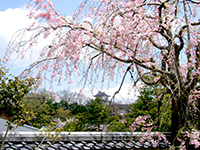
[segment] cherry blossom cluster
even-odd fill
[[[120,114],[122,118],[121,123],[126,124],[124,123],[128,123],[127,122],[125,118],[124,113],[120,113]]]
[[[186,134],[187,136],[190,140],[190,143],[192,146],[193,144],[196,149],[199,147],[200,147],[200,131],[194,129],[193,128],[191,132],[188,132],[187,130]]]
[[[51,39],[51,42],[42,49],[38,61],[34,62],[26,71],[37,68],[38,86],[45,80],[56,81],[61,85],[63,77],[67,82],[67,84],[72,84],[73,80],[72,76],[82,76],[85,82],[92,85],[99,81],[105,82],[106,80],[115,81],[119,77],[126,76],[128,72],[136,75],[131,77],[134,82],[141,81],[149,85],[154,85],[159,82],[166,88],[166,92],[170,95],[172,105],[175,110],[171,112],[178,116],[179,123],[188,123],[187,119],[192,117],[187,112],[194,112],[197,116],[199,112],[199,91],[198,87],[200,74],[200,34],[199,29],[200,21],[197,14],[200,9],[200,2],[196,0],[171,1],[167,0],[122,0],[93,0],[92,6],[87,3],[82,3],[79,9],[74,13],[70,19],[59,14],[54,8],[53,3],[49,0],[32,0],[27,7],[30,11],[29,18],[36,19],[29,29],[22,30],[15,35],[8,48],[7,55],[3,61],[7,62],[12,54],[18,53],[22,59],[26,57],[26,52],[30,50],[39,43],[41,39]],[[145,137],[151,139],[150,133],[154,125],[150,122],[146,123],[150,120],[149,116],[139,116],[131,127],[132,133],[138,128],[142,126],[142,131],[146,132]],[[191,134],[187,135],[192,137],[194,144],[195,140]],[[46,72],[50,74],[49,78],[45,75]],[[181,141],[183,146],[185,144]]]
[[[153,147],[157,147],[158,146],[160,141],[166,142],[165,143],[166,145],[170,145],[169,141],[168,140],[165,135],[159,132],[152,132],[153,129],[156,128],[156,127],[151,120],[151,117],[149,116],[140,116],[136,118],[134,123],[131,125],[130,130],[131,132],[135,132],[138,128],[139,129],[142,131],[142,135],[140,139],[140,143],[142,144],[147,140],[152,142]]]
[[[160,45],[160,47],[166,47],[167,43],[166,38],[157,33],[161,27],[165,28],[166,30],[172,28],[173,34],[174,36],[181,32],[178,22],[171,14],[173,14],[175,10],[175,6],[170,3],[165,3],[163,20],[163,23],[160,23],[159,8],[162,2],[151,0],[144,4],[141,0],[127,2],[123,1],[117,2],[108,0],[96,1],[97,4],[101,2],[101,5],[96,5],[86,8],[86,4],[82,2],[80,9],[74,13],[71,21],[54,10],[53,3],[49,0],[32,0],[26,8],[30,8],[30,12],[29,17],[36,20],[29,30],[37,33],[30,37],[29,45],[21,45],[18,43],[13,44],[13,49],[20,54],[23,59],[25,55],[24,52],[31,47],[36,45],[41,35],[45,38],[48,38],[51,33],[55,34],[50,46],[43,49],[40,55],[42,59],[46,57],[51,58],[53,57],[57,60],[52,63],[56,63],[51,77],[60,76],[59,82],[64,75],[60,72],[63,72],[63,66],[67,66],[65,72],[70,75],[72,71],[76,71],[79,75],[78,65],[80,60],[84,54],[90,55],[89,62],[94,56],[93,62],[90,67],[95,69],[97,67],[106,70],[105,72],[112,80],[116,73],[116,69],[120,72],[124,72],[127,63],[133,61],[133,57],[136,62],[146,66],[146,67],[140,69],[141,74],[145,72],[146,68],[153,69],[153,68],[160,69],[160,60],[166,59],[169,69],[173,64],[173,57],[174,53],[170,52],[169,58],[165,58],[161,51],[157,50],[155,45]],[[197,27],[191,26],[190,32],[193,35],[186,47],[186,55],[191,54],[189,63],[181,62],[180,70],[184,75],[184,79],[186,79],[187,68],[190,67],[196,68],[193,61],[196,56],[193,50],[198,43],[197,35],[198,33]],[[38,67],[39,70],[50,70],[52,65],[47,65]],[[85,53],[84,47],[94,48]],[[161,78],[156,77],[155,83]],[[90,22],[85,19],[90,17]],[[95,57],[96,56],[103,56],[101,54],[106,54],[102,57]],[[178,37],[174,37],[176,41],[178,41]],[[4,61],[9,60],[7,56]],[[193,75],[198,74],[198,72],[194,72]],[[83,18],[78,14],[83,14]],[[40,21],[40,24],[35,22]],[[195,4],[196,10],[198,8]],[[153,38],[150,41],[149,38]]]
[[[145,13],[142,7],[137,9],[131,6],[136,6],[136,2],[131,2],[127,3],[121,2],[116,6],[122,7],[119,12],[115,11],[119,8],[116,7],[114,2],[110,3],[107,1],[103,1],[103,6],[96,8],[91,8],[91,12],[97,12],[98,24],[92,25],[89,21],[85,21],[82,23],[77,23],[73,22],[78,18],[76,16],[81,12],[85,6],[84,4],[80,5],[82,6],[73,16],[74,21],[70,22],[60,15],[55,11],[52,2],[48,1],[37,1],[32,1],[27,7],[31,6],[31,10],[30,17],[37,19],[41,19],[46,20],[47,23],[44,28],[41,24],[37,27],[42,30],[41,34],[44,34],[43,38],[48,38],[51,32],[57,30],[55,36],[54,41],[52,41],[51,48],[45,49],[42,52],[40,56],[44,58],[45,56],[50,57],[57,56],[56,66],[60,66],[64,62],[67,69],[65,73],[70,75],[71,70],[76,70],[78,61],[82,52],[82,46],[87,45],[99,49],[101,44],[105,45],[105,49],[112,55],[117,55],[117,57],[122,58],[129,60],[133,54],[136,47],[139,41],[148,37],[154,34],[151,29],[151,27],[156,27],[154,19],[147,18],[148,23],[142,19],[146,12]],[[124,70],[124,64],[116,60],[113,64],[112,57],[105,55],[103,64],[101,63],[101,59],[97,59],[95,64],[98,64],[95,66],[91,65],[91,68],[95,68],[97,66],[103,68],[112,79],[115,75],[115,69],[122,69],[122,73]],[[54,67],[55,71],[52,72],[52,77],[55,77],[56,75],[60,75],[60,79],[57,80],[60,81],[63,76],[59,70],[64,67]],[[38,67],[39,70],[49,70],[46,64],[44,67]],[[113,15],[109,18],[106,19],[109,11],[113,11]],[[66,56],[71,62],[63,61]],[[142,59],[145,61],[146,57],[138,57],[138,59]],[[133,11],[136,11],[134,16],[132,15]],[[130,47],[127,52],[126,46]],[[91,16],[89,12],[88,17],[95,17]],[[130,22],[124,24],[121,22]],[[66,29],[60,30],[62,27]],[[158,18],[158,15],[153,17]],[[135,37],[134,42],[132,37]],[[32,41],[31,44],[37,41]],[[39,71],[38,77],[39,76],[41,71]],[[31,28],[33,30],[35,26]],[[110,32],[107,32],[108,28]],[[143,32],[145,34],[140,34]],[[74,66],[73,68],[70,66]]]
[[[196,149],[200,147],[200,132],[196,129],[191,129],[189,132],[189,130],[182,132],[181,136],[182,138],[179,137],[177,138],[180,143],[179,147],[178,145],[179,149],[183,150],[187,150],[189,145],[193,146],[195,149]],[[172,150],[172,147],[171,148]]]

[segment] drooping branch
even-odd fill
[[[124,74],[119,87],[118,89],[113,95],[111,99],[111,103],[112,102],[116,95],[117,94],[119,93],[122,87],[125,80],[125,78],[127,74],[131,68],[132,64],[131,65],[127,67],[126,72]]]
[[[189,22],[187,13],[186,2],[187,1],[183,0],[184,9],[184,13],[186,24],[188,27],[189,27]],[[190,67],[188,67],[188,69],[187,80],[190,81],[191,79],[192,68]],[[187,39],[189,42],[189,44],[191,44],[190,41],[190,35],[191,31],[190,33],[190,28],[188,28],[187,31]],[[191,59],[191,55],[188,51],[187,56],[188,63],[191,63],[191,61],[190,57]]]
[[[50,58],[46,58],[39,61],[34,62],[33,64],[29,65],[29,67],[24,70],[21,74],[20,76],[22,76],[25,72],[29,71],[39,64],[41,64],[43,62],[51,60],[55,60],[59,58],[60,57],[54,57]]]
[[[85,77],[84,75],[80,81],[83,81],[81,80],[85,79],[83,85],[85,86],[88,79],[88,75],[89,71],[90,70],[94,59],[101,55],[102,53],[101,52],[97,54],[90,59],[90,63],[85,73]]]
[[[178,10],[178,8],[179,0],[176,1],[175,9],[174,18],[177,18]]]
[[[185,29],[190,27],[190,25],[192,26],[196,26],[200,25],[200,20],[197,21],[199,22],[194,22],[190,24],[188,24],[183,25],[181,29],[180,28],[179,36],[183,36],[182,35]]]

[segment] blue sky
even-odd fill
[[[1,3],[0,4],[0,18],[1,22],[0,27],[0,54],[1,52],[0,58],[2,58],[6,48],[11,38],[16,31],[22,28],[28,28],[32,22],[34,20],[29,20],[27,17],[28,10],[24,6],[29,3],[29,0],[6,0]],[[84,1],[85,0],[52,0],[54,5],[55,10],[56,10],[62,15],[67,16],[71,16],[76,10],[79,6],[80,3]],[[13,61],[12,65],[9,66],[10,72],[15,75],[19,75],[28,64],[29,61],[33,59],[34,61],[34,55],[33,53],[33,58],[25,57],[25,60],[20,60],[20,59]],[[102,88],[101,84],[98,84],[94,90],[93,89],[95,95],[98,90],[104,91],[109,95],[113,96],[113,93],[117,91],[121,80],[120,81],[120,78],[118,83],[111,83],[110,87],[108,90],[107,87]],[[129,92],[130,94],[130,84],[127,83],[127,84],[123,86],[123,91],[122,89],[121,94],[118,95],[118,99],[124,100],[129,99],[135,99],[137,93],[133,91],[133,95],[128,95]],[[58,87],[56,86],[57,84],[55,82],[54,87],[55,85],[54,91],[56,91],[66,89],[66,83],[62,86]],[[77,86],[77,83],[74,83],[70,88],[71,91],[74,91]],[[39,50],[43,48],[39,45],[38,47],[35,51],[39,53]],[[92,94],[89,91],[85,92],[87,96]],[[13,59],[14,60],[14,56],[11,60]]]
[[[53,3],[56,10],[59,11],[60,14],[65,15],[72,15],[74,12],[78,7],[80,3],[84,1],[85,0],[52,0]],[[5,0],[0,3],[0,11],[4,11],[9,8],[15,9],[13,8],[19,8],[24,6],[30,2],[30,0]]]

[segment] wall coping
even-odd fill
[[[22,141],[26,142],[41,141],[41,140],[48,141],[52,139],[52,140],[67,141],[115,141],[124,140],[137,139],[137,138],[142,136],[142,132],[132,132],[134,133],[128,132],[62,132],[58,134],[59,133],[53,132],[15,132],[9,131],[8,135],[7,136],[6,141],[13,142],[22,142]],[[165,135],[169,138],[171,134],[170,132],[163,132],[164,136]],[[5,131],[1,131],[0,133],[0,137],[2,137],[5,135]],[[52,137],[57,137],[55,136],[59,137],[57,139],[55,138],[53,139]],[[150,132],[153,134],[155,134],[155,132]],[[0,140],[1,142],[3,138],[0,138]]]

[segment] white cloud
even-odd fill
[[[28,18],[27,16],[29,12],[27,9],[23,8],[19,8],[13,9],[10,8],[4,11],[0,11],[0,20],[2,21],[0,25],[0,40],[4,42],[0,42],[1,50],[1,52],[3,55],[5,51],[8,45],[8,44],[15,33],[20,30],[24,28],[28,28],[33,22],[33,20]],[[18,60],[14,63],[17,63],[25,65],[26,64],[27,66],[27,61],[29,60]],[[11,59],[13,60],[16,58],[16,54],[14,57],[13,55]],[[3,57],[4,55],[0,56]]]
[[[18,34],[14,34],[18,31],[22,29],[26,29],[30,27],[33,23],[35,21],[34,19],[30,19],[28,18],[29,10],[25,8],[20,8],[12,9],[10,8],[4,11],[0,11],[0,20],[2,20],[2,22],[0,25],[0,44],[1,48],[0,52],[3,54],[4,54],[8,45],[12,38],[17,38],[12,36],[16,35],[15,36]],[[51,42],[52,36],[49,36],[51,37],[44,40],[40,39],[39,38],[40,41],[37,46],[30,50],[30,48],[25,54],[24,52],[25,56],[24,59],[18,58],[18,54],[14,53],[11,55],[10,59],[11,59],[10,63],[12,64],[12,68],[14,68],[18,67],[25,68],[26,67],[38,59],[40,52],[44,47],[44,46],[49,44]],[[25,40],[25,38],[28,39],[31,35],[33,33],[29,33],[27,32],[24,37]],[[1,55],[1,59],[3,56],[5,55]]]
[[[9,41],[15,32],[19,30],[20,29],[29,27],[33,21],[34,20],[28,19],[27,14],[28,16],[28,10],[23,8],[19,8],[13,9],[10,8],[4,11],[0,11],[0,18],[2,22],[0,25],[0,34]]]

